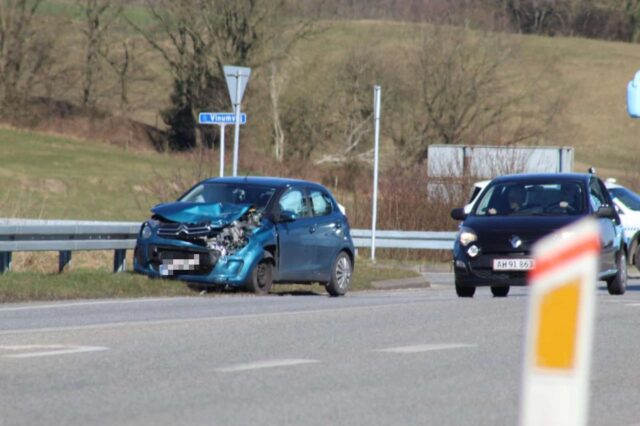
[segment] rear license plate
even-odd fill
[[[518,259],[493,259],[493,271],[527,271],[532,269],[535,265],[535,261],[533,259],[522,258]]]

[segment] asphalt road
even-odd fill
[[[473,300],[456,298],[446,273],[432,278],[435,285],[432,289],[354,293],[339,300],[317,295],[255,297],[227,296],[166,299],[89,301],[0,306],[0,424],[114,424],[301,425],[354,424],[511,425],[517,423],[527,289],[517,289],[506,299],[493,299],[488,289],[479,290]],[[640,281],[634,281],[624,297],[612,297],[599,290],[591,398],[590,423],[600,425],[640,425]]]

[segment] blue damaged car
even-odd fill
[[[325,187],[308,181],[259,177],[230,177],[204,180],[193,187],[175,202],[158,205],[151,209],[152,217],[142,225],[137,241],[134,258],[135,271],[153,277],[179,278],[197,287],[245,287],[258,294],[267,294],[274,283],[323,283],[331,296],[344,295],[350,287],[355,254],[348,221],[332,194]]]

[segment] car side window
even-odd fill
[[[590,202],[592,206],[594,212],[598,211],[599,208],[604,204],[606,204],[606,199],[596,179],[592,178],[589,185],[589,194]]]
[[[329,196],[321,191],[317,190],[311,190],[310,195],[312,210],[314,216],[323,216],[331,214],[333,209],[333,204]]]
[[[304,193],[301,189],[294,188],[286,191],[280,198],[279,202],[279,206],[281,211],[289,211],[299,216],[307,216],[308,210],[306,200]]]

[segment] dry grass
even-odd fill
[[[76,269],[60,274],[43,271],[14,272],[0,276],[0,303],[46,300],[60,300],[98,298],[118,298],[170,296],[197,296],[199,292],[188,287],[186,283],[178,280],[154,279],[131,273],[114,274],[104,270]],[[418,276],[414,268],[403,268],[395,266],[375,266],[366,261],[358,261],[354,272],[352,286],[353,291],[372,289],[371,284],[373,280],[404,278]],[[324,292],[324,288],[317,285],[276,285],[273,290],[274,294],[292,293],[296,294]],[[221,292],[211,292],[207,295],[215,296]],[[250,295],[239,289],[238,293]]]

